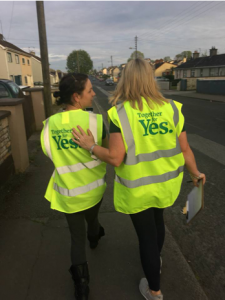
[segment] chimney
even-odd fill
[[[0,41],[3,41],[3,34],[0,34]]]
[[[193,59],[199,58],[199,52],[198,51],[194,51],[193,55]]]
[[[35,55],[35,52],[34,51],[30,51],[30,54]]]
[[[217,54],[217,50],[219,50],[214,47],[213,46],[210,50],[210,56],[218,55]]]

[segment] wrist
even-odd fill
[[[98,143],[94,143],[90,148],[89,151],[91,155],[93,154],[93,150],[94,148],[97,144]]]
[[[199,180],[200,178],[201,173],[199,171],[194,174],[190,172],[189,173],[189,174],[192,180],[193,179]]]

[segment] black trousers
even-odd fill
[[[135,214],[131,214],[130,216],[138,236],[139,241],[140,253],[141,261],[144,272],[149,284],[150,289],[154,291],[160,290],[160,254],[163,246],[165,235],[165,228],[163,216],[163,209],[154,208],[151,208]]]
[[[86,210],[80,212],[69,214],[65,214],[69,226],[71,237],[71,259],[72,265],[76,265],[85,263],[87,261],[86,256],[86,239],[87,235],[94,236],[98,235],[100,226],[98,219],[98,215],[99,209],[101,205],[102,200],[96,205]],[[85,219],[87,223],[87,233],[86,230]]]

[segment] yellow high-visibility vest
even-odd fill
[[[51,159],[55,167],[55,169],[48,185],[45,198],[51,202],[51,208],[66,213],[72,213],[84,210],[94,206],[101,200],[106,187],[105,177],[106,169],[106,164],[93,156],[87,151],[78,146],[73,140],[72,129],[80,125],[87,133],[87,129],[90,128],[98,145],[102,145],[102,126],[103,122],[101,114],[95,114],[80,110],[73,110],[56,114],[44,121],[44,127],[41,133],[41,144],[43,152]]]
[[[143,106],[143,112],[137,109],[133,109],[128,101],[111,108],[108,112],[109,118],[116,126],[120,128],[126,151],[126,155],[124,160],[120,166],[115,168],[114,191],[114,204],[117,211],[127,214],[133,214],[142,211],[151,207],[164,208],[172,205],[175,201],[179,194],[183,177],[184,159],[178,139],[184,124],[184,118],[181,110],[182,104],[172,100],[162,106],[154,103],[154,109],[150,108],[142,96]]]

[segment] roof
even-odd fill
[[[20,47],[15,46],[15,45],[3,40],[0,40],[0,45],[2,45],[4,47],[10,48],[10,49],[24,53],[24,55],[26,55],[30,57],[31,55],[28,53],[19,48]]]
[[[175,69],[199,68],[204,67],[223,66],[221,65],[225,66],[225,54],[219,54],[221,55],[216,55],[204,57],[201,57],[194,59],[193,58],[182,64]]]
[[[166,62],[163,62],[155,64],[155,69],[159,68],[159,67],[165,63]]]
[[[30,53],[29,52],[30,55],[41,62],[41,58],[37,56]]]

